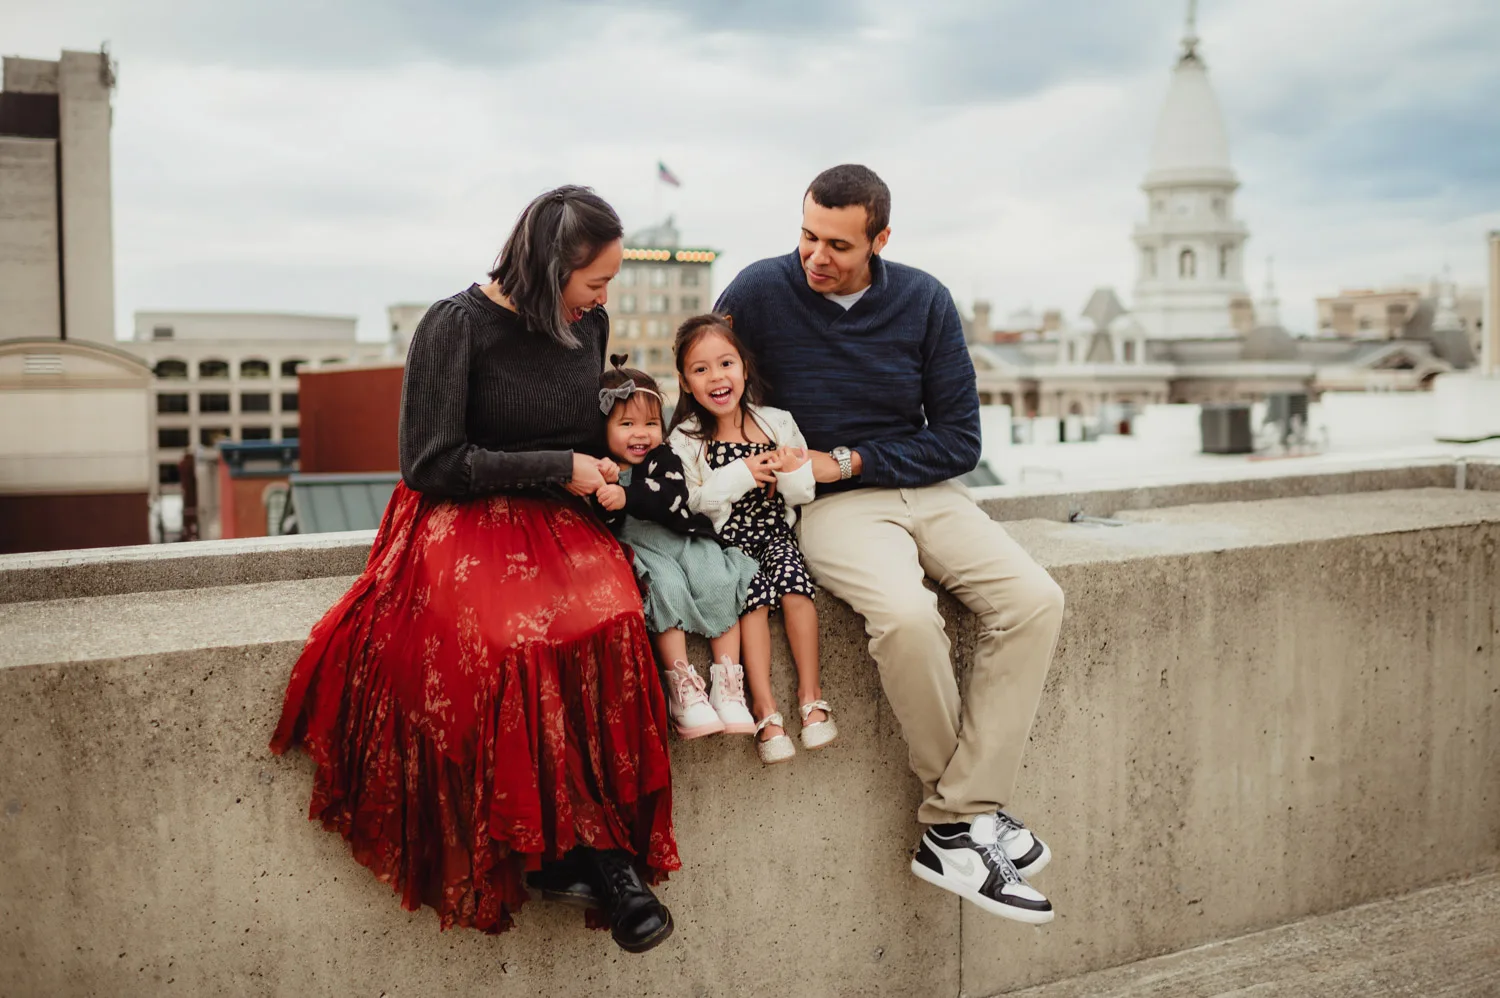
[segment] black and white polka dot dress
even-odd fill
[[[766,487],[758,487],[734,501],[728,521],[719,531],[720,538],[754,558],[760,567],[751,582],[745,612],[764,607],[779,608],[785,595],[796,594],[812,598],[816,591],[786,516],[785,502],[780,494],[770,496]],[[712,441],[707,446],[708,465],[719,469],[739,460],[775,449],[771,444]]]

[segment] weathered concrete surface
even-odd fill
[[[335,838],[305,820],[310,770],[304,758],[272,759],[265,748],[290,663],[309,626],[347,581],[337,578],[0,606],[0,977],[0,994],[421,994],[480,991],[502,995],[987,995],[1109,966],[1494,868],[1500,852],[1500,736],[1496,574],[1500,567],[1500,494],[1425,490],[1151,511],[1116,529],[1030,521],[1009,526],[1056,573],[1070,599],[1063,637],[1015,806],[1053,845],[1058,860],[1037,880],[1061,911],[1052,926],[1031,930],[987,917],[906,873],[916,799],[903,744],[864,652],[861,625],[843,605],[822,601],[825,686],[840,712],[845,744],[762,771],[747,740],[674,744],[679,835],[688,867],[662,889],[678,921],[678,937],[651,955],[627,957],[568,912],[528,905],[515,932],[492,940],[465,931],[438,936],[431,912],[405,914]],[[955,658],[967,660],[973,621],[960,618]],[[793,677],[780,657],[777,689],[789,698]]]
[[[374,534],[373,530],[329,534],[194,542],[30,554],[0,555],[0,604],[19,602],[221,586],[356,574],[363,569]]]
[[[1500,461],[1489,459],[1471,459],[1466,461],[1463,471],[1466,488],[1493,491],[1500,491]]]
[[[1018,992],[1014,998],[1225,998],[1254,995],[1258,998],[1369,998],[1374,995],[1432,998],[1492,998],[1500,993],[1500,877],[1487,876],[1362,906],[1243,937]]]
[[[1092,486],[1084,490],[1070,490],[1052,486],[1000,486],[974,490],[981,505],[993,518],[1005,521],[1035,519],[1066,521],[1075,511],[1092,516],[1111,516],[1117,512],[1198,504],[1236,502],[1422,488],[1455,488],[1457,462],[1450,460],[1353,465],[1298,472],[1295,460],[1259,465],[1263,469],[1275,468],[1277,473],[1214,480],[1166,481],[1115,488]]]

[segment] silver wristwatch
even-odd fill
[[[852,455],[851,450],[845,446],[837,446],[830,451],[830,455],[838,462],[841,480],[848,480],[853,476]]]

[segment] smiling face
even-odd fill
[[[649,452],[661,444],[663,437],[663,428],[660,404],[655,397],[639,392],[627,400],[616,404],[608,417],[606,428],[606,441],[609,452],[616,459],[632,465],[639,465]]]
[[[710,328],[689,347],[684,357],[681,370],[687,391],[712,417],[721,418],[734,413],[739,406],[745,387],[745,369],[742,357],[726,337]]]
[[[864,205],[851,205],[839,208],[829,208],[817,203],[809,192],[805,197],[799,252],[808,286],[820,294],[846,295],[858,291],[870,284],[870,258],[881,252],[889,239],[889,227],[877,234],[872,242],[867,234],[868,214]]]
[[[570,324],[578,322],[588,310],[605,305],[608,299],[607,289],[609,284],[619,272],[623,255],[623,242],[617,239],[603,247],[589,263],[571,273],[562,290],[561,297],[565,321]]]

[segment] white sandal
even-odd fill
[[[796,753],[795,746],[790,737],[783,733],[766,740],[760,740],[759,736],[761,731],[768,726],[773,725],[784,727],[784,722],[780,712],[773,712],[757,722],[755,731],[757,752],[763,764],[770,765],[789,761]]]
[[[838,729],[831,716],[831,708],[826,700],[819,699],[801,705],[799,709],[803,724],[800,735],[803,746],[808,750],[815,750],[828,746],[838,738]],[[806,719],[815,710],[823,710],[826,716],[824,720],[809,724]]]

